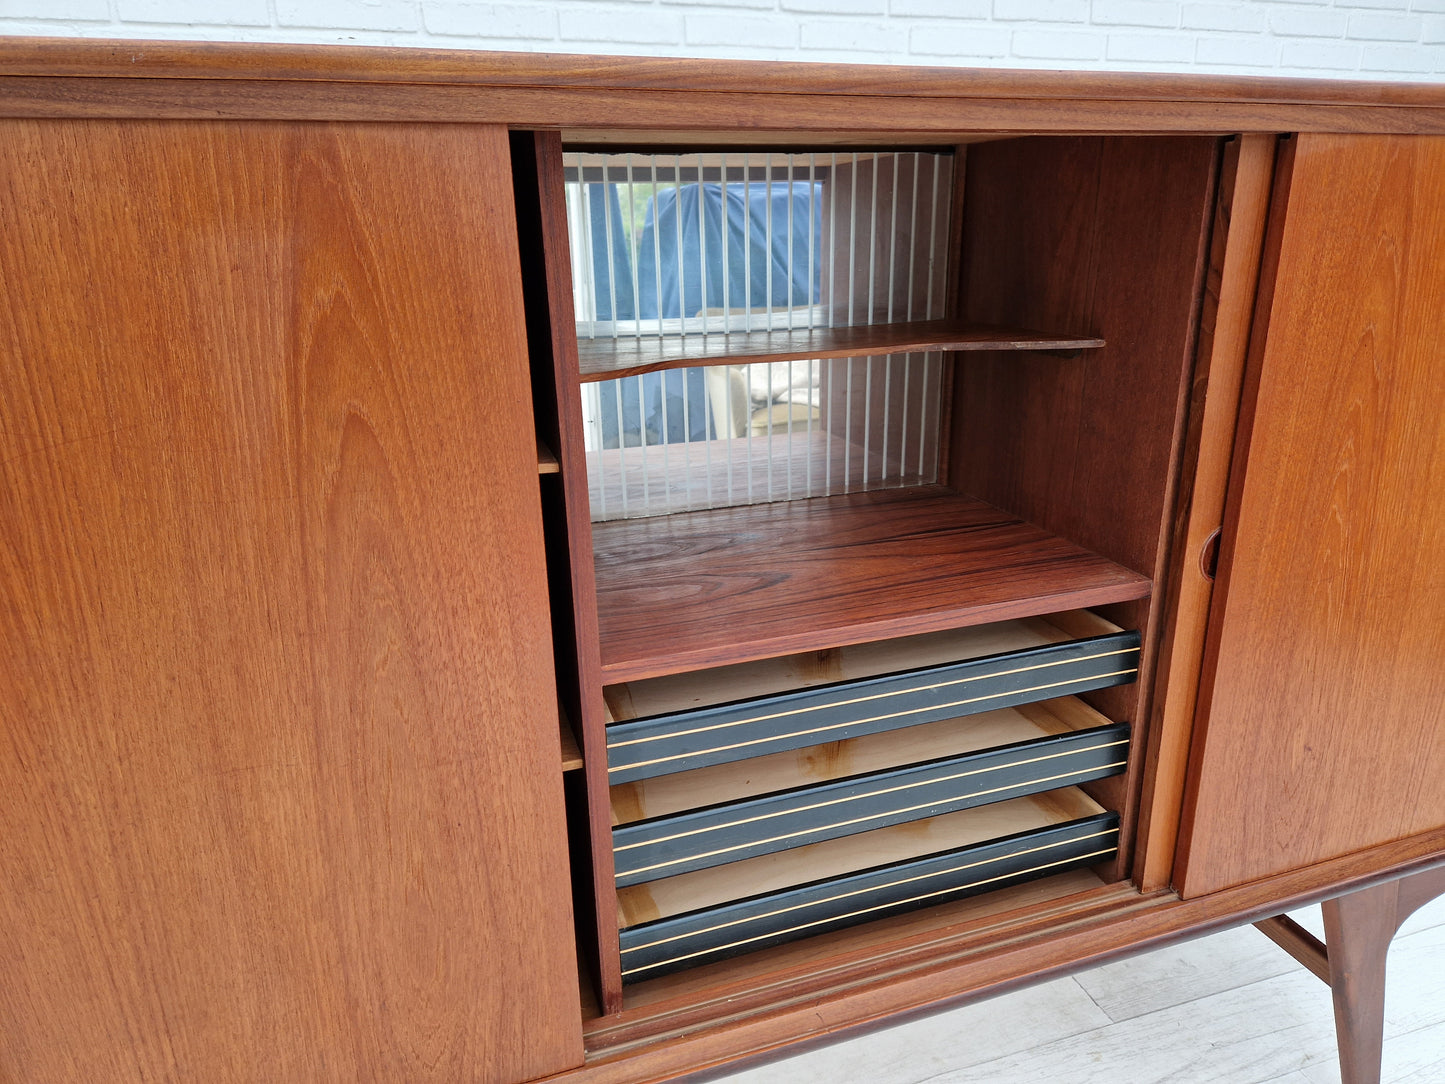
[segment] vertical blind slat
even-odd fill
[[[942,311],[951,155],[928,152],[761,152],[566,154],[566,214],[579,336],[700,338],[766,328],[831,327],[936,318]],[[622,518],[927,482],[937,477],[941,355],[934,352],[682,368],[581,387],[594,519]]]

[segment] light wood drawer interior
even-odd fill
[[[920,907],[941,903],[1106,861],[1117,851],[1119,819],[1076,789],[1065,789],[838,839],[619,890],[623,979],[631,983],[715,960]]]

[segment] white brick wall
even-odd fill
[[[513,0],[497,3],[480,0],[0,0],[0,34],[399,45],[510,50],[1029,68],[1212,72],[1445,81],[1445,0]]]

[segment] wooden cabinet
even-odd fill
[[[0,691],[0,1076],[30,1080],[303,1078],[651,1081],[767,1053],[1445,864],[1445,645],[1441,297],[1445,287],[1444,93],[1438,88],[761,66],[309,49],[13,43],[0,48],[0,261],[9,300],[0,329],[0,623],[6,645]],[[678,358],[637,342],[577,348],[562,148],[814,148],[803,178],[843,147],[849,185],[917,187],[924,155],[955,164],[928,212],[946,259],[903,258],[944,302],[806,334],[748,327]],[[954,353],[928,372],[935,469],[898,473],[921,484],[815,498],[592,523],[580,384],[622,371],[928,349]],[[867,922],[826,915],[809,936],[734,956],[708,943],[673,973],[622,983],[622,955],[656,947],[631,931],[669,920],[677,944],[797,892],[929,882],[950,850],[987,872],[988,894],[954,882]],[[973,659],[1060,661],[1103,639],[1129,660],[1044,705],[1032,696],[897,727],[848,706],[874,696],[896,713],[940,710],[886,674],[971,682]],[[713,726],[743,727],[803,705],[846,731],[802,746],[765,727],[746,772],[727,748],[661,777],[615,758]],[[1111,836],[1054,877],[988,849],[1073,824]],[[815,800],[885,822],[858,834],[813,820]],[[925,787],[935,811],[866,805],[891,787]],[[583,739],[562,770],[558,700]],[[815,409],[854,426],[868,414],[830,394]],[[724,818],[737,854],[690,842]],[[1039,774],[1091,735],[1094,760]],[[685,607],[706,551],[710,596]],[[1022,796],[978,785],[973,773],[998,771]]]

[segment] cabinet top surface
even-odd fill
[[[973,133],[1036,131],[1445,131],[1445,84],[1132,73],[1066,72],[570,55],[372,47],[0,37],[0,116],[115,116],[484,121],[561,129],[573,138],[648,137],[648,131],[711,137],[734,129],[761,140],[770,132],[850,138],[887,133],[891,140],[948,141]]]

